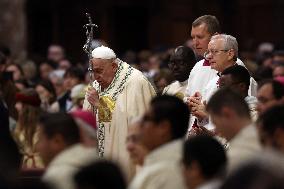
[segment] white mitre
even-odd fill
[[[92,52],[92,58],[107,59],[115,59],[116,57],[116,55],[113,50],[109,48],[104,46],[102,46],[95,48]]]

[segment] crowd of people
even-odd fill
[[[128,50],[119,60],[117,55],[105,42],[97,41],[97,46],[93,48],[90,62],[80,63],[71,62],[62,46],[55,44],[48,46],[46,60],[40,63],[29,61],[19,63],[12,59],[8,47],[0,47],[0,122],[1,148],[0,167],[2,171],[0,175],[0,188],[21,188],[80,189],[92,188],[166,189],[207,189],[248,188],[253,189],[284,188],[284,49],[275,49],[272,43],[262,43],[252,57],[248,56],[239,49],[237,40],[234,36],[222,33],[220,24],[217,18],[211,15],[204,15],[196,19],[191,25],[190,40],[179,46],[160,51],[143,50],[137,53]]]

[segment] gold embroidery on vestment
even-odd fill
[[[98,110],[98,114],[99,122],[111,122],[112,116],[112,114],[114,110],[115,106],[115,102],[111,97],[107,96],[102,96],[101,98],[100,96],[99,102],[100,104]]]

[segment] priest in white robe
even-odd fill
[[[144,77],[142,73],[124,62],[118,59],[112,49],[102,46],[92,50],[92,68],[95,80],[92,85],[87,91],[83,108],[94,112],[98,119],[99,125],[98,131],[99,151],[99,156],[109,158],[119,163],[127,174],[129,180],[134,172],[134,166],[132,166],[126,148],[126,138],[129,124],[133,118],[143,115],[151,99],[156,95],[154,89],[148,80]]]
[[[216,92],[219,87],[219,79],[221,74],[225,69],[237,64],[236,62],[238,53],[238,44],[236,38],[232,36],[224,34],[217,34],[219,35],[214,35],[211,39],[208,45],[208,49],[206,53],[205,52],[206,58],[209,62],[212,69],[216,70],[217,74],[215,76],[207,85],[201,94],[202,95],[198,98],[202,98],[201,101],[205,101],[208,102],[211,96]],[[203,120],[198,119],[198,123],[202,123],[202,127],[207,122]],[[208,129],[213,129],[213,125],[209,123],[207,126]],[[193,108],[192,113],[195,114],[195,108]],[[189,102],[193,107],[194,107],[193,103]],[[194,98],[193,96],[189,99]],[[250,97],[250,92],[249,95]]]
[[[209,42],[212,36],[221,33],[220,24],[216,17],[211,15],[204,15],[198,18],[192,23],[191,34],[191,38],[192,36],[194,50],[197,56],[204,57],[204,53],[206,52]],[[208,83],[215,77],[216,77],[217,71],[213,69],[211,69],[209,61],[205,59],[203,59],[197,62],[190,73],[188,80],[188,85],[186,89],[186,97],[195,96],[197,92],[201,94],[204,90]],[[249,91],[249,95],[256,96],[257,84],[255,80],[251,77],[251,83]],[[190,117],[189,130],[190,131],[193,124],[196,119],[195,115]],[[237,59],[236,63],[239,65],[245,66],[241,60]],[[183,99],[187,102],[187,97]]]
[[[175,81],[169,85],[164,88],[163,94],[166,94],[175,96],[181,99],[185,98],[185,93],[188,81],[189,74],[193,67],[196,61],[195,55],[192,49],[188,47],[184,46],[178,46],[174,51],[170,58],[170,62],[168,64],[169,68],[171,71],[175,79]]]

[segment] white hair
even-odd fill
[[[219,34],[217,35],[213,35],[211,38],[211,40],[222,39],[224,40],[224,50],[228,50],[233,49],[235,53],[233,58],[234,58],[235,62],[237,60],[238,54],[238,43],[235,37],[231,36],[232,35],[223,34]]]

